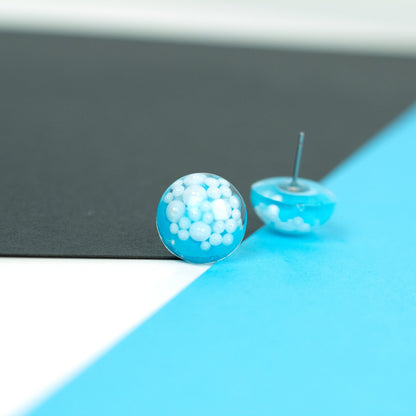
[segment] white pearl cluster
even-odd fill
[[[184,241],[190,239],[200,243],[201,250],[208,250],[213,246],[223,245],[228,246],[232,244],[234,240],[233,234],[242,224],[241,204],[240,199],[232,190],[229,182],[222,178],[217,178],[201,173],[188,175],[172,184],[170,190],[163,198],[164,202],[168,204],[166,208],[166,216],[171,223],[169,228],[171,233],[177,235],[179,239]]]
[[[303,218],[298,216],[288,220],[289,221],[281,221],[279,215],[280,210],[278,206],[273,204],[269,205],[263,204],[265,203],[261,203],[255,207],[255,211],[264,222],[269,225],[273,225],[277,229],[282,231],[293,232],[305,233],[311,231],[311,225],[304,222]]]

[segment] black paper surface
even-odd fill
[[[416,59],[361,56],[125,40],[114,40],[61,36],[2,33],[0,39],[0,255],[36,256],[148,258],[171,258],[159,240],[155,226],[155,213],[160,196],[168,185],[179,177],[192,172],[213,172],[225,177],[240,190],[249,208],[248,234],[261,225],[251,209],[249,199],[250,183],[265,177],[291,174],[298,132],[307,132],[300,176],[319,180],[374,133],[398,114],[416,98]]]

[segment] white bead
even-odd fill
[[[204,241],[208,239],[211,233],[211,229],[210,226],[203,222],[199,221],[194,223],[193,223],[190,228],[190,235],[193,240],[198,241]]]
[[[212,177],[208,177],[207,179],[206,177],[205,184],[209,187],[218,187],[219,185],[219,181],[216,179]]]
[[[179,229],[178,225],[175,223],[171,223],[170,227],[169,228],[171,233],[173,234],[177,234]]]
[[[214,214],[214,218],[217,220],[225,220],[229,218],[231,214],[231,207],[229,203],[225,200],[221,199],[217,199],[212,202],[212,209]]]
[[[241,211],[238,209],[234,209],[232,212],[232,218],[236,221],[238,221],[241,217]]]
[[[190,228],[191,222],[189,218],[187,217],[182,217],[179,221],[179,227],[182,229],[188,229]]]
[[[200,246],[202,250],[204,250],[205,251],[210,249],[211,245],[211,244],[206,241],[202,242]]]
[[[270,219],[274,221],[278,219],[278,215],[280,210],[278,206],[272,204],[267,207],[267,214],[266,214]]]
[[[188,208],[188,215],[191,221],[196,221],[200,220],[202,214],[199,208],[195,206]]]
[[[295,225],[300,225],[304,223],[303,218],[298,216],[298,217],[293,218],[293,221]]]
[[[196,205],[198,205],[207,198],[207,193],[205,189],[200,185],[191,185],[184,191],[183,195],[183,199],[184,203],[191,206]]]
[[[166,194],[164,198],[164,202],[167,203],[171,202],[173,200],[173,196],[171,192],[170,192]]]
[[[225,224],[225,228],[228,233],[232,233],[236,230],[237,226],[237,224],[235,220],[231,219],[228,219]]]
[[[233,235],[231,234],[225,234],[223,238],[223,244],[227,246],[232,244],[233,242]]]
[[[220,234],[224,231],[225,227],[225,223],[222,221],[218,221],[214,223],[213,227],[213,231],[216,233]]]
[[[217,246],[221,244],[222,242],[222,236],[218,233],[213,233],[210,237],[209,241],[212,246]]]
[[[294,231],[296,229],[296,225],[294,224],[293,219],[290,219],[286,222],[281,222],[280,224],[282,229],[286,231]]]
[[[233,209],[238,209],[240,206],[240,201],[238,197],[234,195],[233,194],[230,198],[230,204]]]
[[[223,178],[219,178],[219,181],[220,185],[229,186],[230,186],[230,183],[226,180]]]
[[[304,223],[300,225],[298,229],[301,232],[308,232],[312,229],[311,228],[310,224],[306,223]]]
[[[180,230],[178,233],[178,237],[179,239],[184,241],[188,239],[189,237],[189,232],[185,230]]]
[[[213,214],[211,212],[208,212],[204,213],[203,217],[203,221],[208,224],[211,224],[213,222],[214,218]]]
[[[207,191],[207,194],[210,198],[215,200],[221,197],[221,190],[219,188],[215,187],[209,187]]]
[[[202,212],[210,211],[212,206],[211,207],[211,202],[210,202],[207,200],[206,200],[201,203],[200,208]]]
[[[196,184],[197,185],[204,183],[206,177],[207,176],[201,173],[196,173],[194,174],[187,175],[184,179],[184,182],[187,186]]]
[[[177,186],[173,188],[172,193],[174,197],[178,197],[183,194],[185,188],[181,185],[182,186]]]
[[[172,200],[168,205],[166,209],[166,215],[169,221],[173,222],[177,222],[183,215],[185,212],[185,205],[182,201],[178,200]]]
[[[175,181],[171,186],[172,188],[183,185],[183,179],[179,179]]]
[[[224,198],[228,198],[232,196],[232,192],[231,189],[227,186],[222,186],[219,188]]]

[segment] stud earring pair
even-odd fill
[[[235,251],[243,239],[247,224],[247,215],[244,199],[232,184],[220,176],[210,173],[193,173],[179,179],[169,186],[162,196],[157,209],[156,224],[159,235],[163,243],[172,254],[190,263],[212,263],[223,259]],[[300,132],[292,177],[278,177],[266,178],[251,185],[251,202],[258,217],[269,227],[282,233],[299,235],[307,233],[327,222],[332,215],[336,202],[334,194],[324,186],[314,181],[298,177],[304,141],[304,133]]]

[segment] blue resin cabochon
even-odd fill
[[[263,222],[268,226],[278,231],[291,234],[304,234],[309,232],[328,221],[332,215],[335,207],[336,201],[335,195],[328,189],[322,185],[311,180],[300,178],[297,182],[305,187],[305,191],[299,192],[291,192],[283,188],[293,179],[289,177],[276,177],[265,179],[254,183],[251,188],[251,201],[256,213]]]
[[[227,257],[240,245],[245,233],[247,222],[246,208],[243,198],[234,186],[222,177],[209,173],[193,173],[179,179],[169,186],[162,196],[158,206],[156,221],[157,229],[162,242],[171,253],[184,260],[193,263],[212,263]]]

